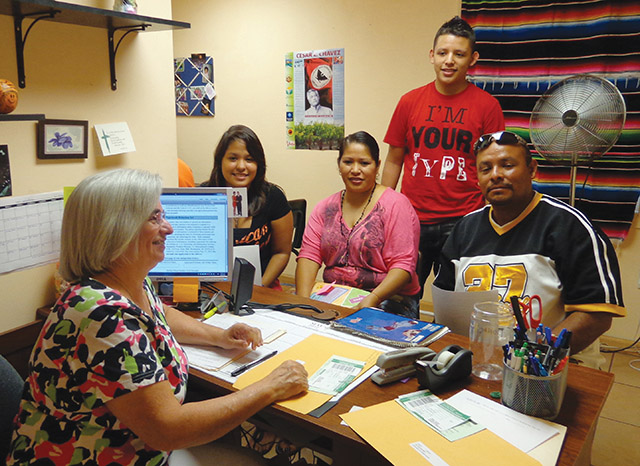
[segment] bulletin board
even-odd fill
[[[175,58],[174,63],[175,85],[176,115],[181,116],[215,116],[214,98],[215,98],[213,59],[205,54],[193,54],[188,58]]]

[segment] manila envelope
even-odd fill
[[[450,465],[458,465],[467,464],[493,466],[514,466],[540,465],[539,462],[498,436],[486,429],[457,441],[451,442],[413,416],[395,401],[389,401],[341,415],[342,419],[359,435],[395,466],[413,466],[421,464],[440,465],[442,461]],[[411,444],[420,442],[437,456],[430,461],[414,449]]]
[[[330,358],[335,355],[366,362],[361,373],[373,366],[381,352],[355,344],[316,334],[312,334],[301,342],[280,353],[242,375],[237,380],[232,386],[237,389],[242,389],[263,378],[283,362],[287,360],[295,360],[303,363],[310,377]],[[333,396],[310,391],[294,398],[278,402],[277,404],[303,414],[307,414],[327,401]]]

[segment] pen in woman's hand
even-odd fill
[[[278,351],[274,349],[274,351],[252,362],[242,366],[232,372],[230,376],[235,377],[245,372],[251,368],[267,360],[276,355]]]

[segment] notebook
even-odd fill
[[[363,308],[346,317],[335,320],[330,324],[334,329],[389,345],[398,347],[427,346],[451,331],[443,325],[416,320],[406,317],[389,313],[373,308]]]

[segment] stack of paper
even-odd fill
[[[464,390],[446,400],[446,404],[467,415],[485,429],[471,435],[465,436],[456,441],[451,441],[407,410],[396,400],[383,403],[341,415],[344,421],[357,433],[396,466],[422,464],[426,461],[435,466],[466,464],[483,465],[555,465],[566,433],[566,427],[547,421],[523,415],[479,395]],[[384,419],[384,429],[379,429],[380,419]]]

